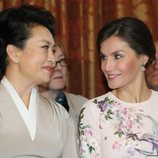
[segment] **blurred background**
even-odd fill
[[[22,4],[27,3],[44,7],[48,10],[52,12],[56,19],[57,29],[57,37],[63,42],[67,56],[70,58],[71,62],[70,71],[69,69],[67,84],[67,90],[74,93],[83,95],[89,98],[92,98],[103,94],[109,90],[106,84],[106,81],[100,69],[100,64],[99,55],[96,49],[96,40],[97,34],[99,30],[103,25],[112,20],[119,17],[128,16],[136,17],[144,21],[149,27],[153,35],[154,40],[158,40],[158,0],[0,0],[0,10],[14,6],[17,6]]]

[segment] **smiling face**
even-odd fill
[[[67,67],[65,66],[61,66],[59,62],[56,67],[53,70],[53,72],[50,80],[48,84],[49,88],[49,89],[56,90],[60,90],[64,88],[65,87],[65,83],[66,77]],[[55,49],[56,51],[54,55],[57,62],[58,61],[62,59],[65,59],[65,57],[60,47],[58,46],[56,46]]]
[[[11,59],[13,62],[13,66],[17,71],[18,78],[22,79],[24,81],[29,83],[36,84],[36,85],[44,82],[48,82],[50,78],[52,70],[52,66],[51,63],[55,61],[53,52],[54,44],[55,43],[51,33],[50,32],[46,27],[36,25],[31,28],[31,35],[27,40],[23,49],[16,48],[16,50],[12,53],[9,52],[9,55]],[[15,59],[13,58],[16,58],[17,62],[15,65],[14,61]],[[11,55],[11,54],[16,54],[16,56]]]
[[[127,42],[116,36],[112,36],[102,42],[100,51],[101,53],[101,68],[107,80],[108,84],[108,86],[112,89],[124,87],[135,83],[140,76],[141,75],[143,74],[144,75],[140,69],[140,66],[145,59],[144,55],[142,55],[138,56],[135,51],[131,48],[130,47]]]
[[[146,73],[146,80],[149,87],[150,88],[155,90],[158,91],[158,42],[155,43],[156,49],[156,60],[147,68]]]

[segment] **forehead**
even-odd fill
[[[53,37],[51,33],[46,27],[40,25],[36,25],[34,26],[30,29],[31,31],[31,35],[30,39],[38,41],[46,41],[53,45],[55,44],[54,38]]]
[[[131,49],[129,45],[126,41],[119,37],[116,36],[112,36],[102,42],[101,45],[101,50],[100,50],[102,53],[107,52],[114,52],[119,50],[130,49]]]

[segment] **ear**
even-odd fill
[[[141,64],[147,65],[145,64],[148,62],[149,58],[147,55],[143,54],[141,56]]]
[[[6,50],[9,58],[12,62],[17,64],[19,61],[19,57],[20,53],[18,48],[13,45],[9,44],[9,46],[8,44]]]

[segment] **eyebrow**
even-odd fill
[[[40,40],[39,41],[39,42],[43,42],[49,45],[51,45],[52,45],[52,49],[53,48],[55,47],[55,42],[53,45],[51,44],[52,43],[47,40],[42,40],[44,39]]]
[[[112,55],[117,53],[120,52],[127,52],[123,50],[118,50],[110,53],[112,54]],[[103,55],[106,56],[103,52],[102,52],[99,53]]]
[[[47,40],[43,39],[42,39],[38,41],[43,42],[44,42],[48,44],[51,44],[51,42]],[[55,47],[55,42],[54,45]]]

